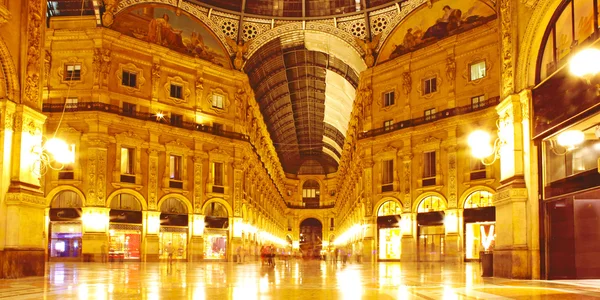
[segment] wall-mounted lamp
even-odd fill
[[[588,84],[592,84],[591,80],[600,72],[600,50],[596,48],[587,48],[580,51],[573,56],[569,63],[570,67],[570,72],[574,75],[578,77],[583,78]],[[600,96],[600,83],[595,83],[596,91],[598,96]]]
[[[551,151],[556,155],[565,155],[569,152],[573,150],[578,146],[583,143],[585,139],[585,135],[582,131],[578,130],[567,130],[557,135],[555,139],[549,140],[549,146]]]
[[[47,173],[48,169],[57,170],[61,170],[68,164],[74,163],[75,159],[75,144],[68,145],[64,140],[54,137],[42,144],[42,146],[37,146],[32,149],[32,154],[34,158],[34,162],[32,165],[32,172],[37,175],[41,176]]]
[[[469,135],[468,140],[468,144],[471,149],[471,154],[476,158],[481,160],[482,164],[487,165],[485,166],[492,165],[500,156],[500,149],[506,142],[499,137],[495,139],[493,143],[491,143],[491,135],[487,132],[483,130],[475,130]],[[497,122],[498,132],[499,134],[500,130],[499,122]]]

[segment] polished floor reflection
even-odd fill
[[[12,280],[0,280],[0,298],[21,299],[320,299],[591,299],[600,298],[600,281],[591,280],[581,281],[527,281],[490,278],[481,278],[479,265],[475,263],[452,265],[440,263],[406,263],[390,262],[374,264],[359,264],[335,265],[317,261],[291,261],[288,266],[281,262],[274,268],[262,267],[257,263],[236,264],[232,263],[190,263],[176,262],[170,267],[165,263],[48,263],[46,277],[35,277]]]

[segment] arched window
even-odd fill
[[[112,209],[118,210],[141,211],[142,207],[139,200],[134,196],[130,194],[123,193],[116,196],[112,199],[110,207]]]
[[[402,207],[396,202],[391,200],[385,202],[380,206],[378,211],[377,216],[385,216],[396,215],[400,215],[402,211]]]
[[[465,209],[472,208],[486,207],[493,206],[492,200],[493,194],[489,192],[485,191],[477,191],[470,194],[465,201],[464,206]]]
[[[72,191],[61,191],[54,197],[51,203],[51,208],[79,208],[83,206],[83,202],[81,198],[78,194]]]
[[[303,190],[303,202],[304,202],[306,206],[316,205],[317,206],[319,205],[320,197],[320,186],[318,182],[314,180],[308,180],[304,182],[302,190]]]
[[[428,196],[423,199],[419,204],[417,212],[420,213],[424,213],[438,211],[443,211],[446,209],[446,205],[444,201],[444,200],[439,197],[435,196]]]
[[[589,37],[594,35],[599,29],[594,27],[595,21],[598,17],[595,13],[599,11],[594,6],[595,0],[568,0],[563,3],[555,13],[545,33],[538,59],[537,76],[537,81],[540,82],[549,76],[567,61],[571,53],[574,46],[580,45],[587,41]]]
[[[225,206],[224,205],[217,202],[212,202],[206,207],[205,212],[205,216],[226,218],[228,217],[228,213]]]
[[[188,213],[186,205],[180,200],[176,198],[167,198],[161,205],[160,209],[162,213],[171,214],[186,214]]]

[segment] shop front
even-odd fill
[[[418,207],[417,214],[417,237],[418,261],[427,262],[438,262],[444,260],[445,244],[445,232],[444,219],[446,206],[444,200],[436,196],[428,196],[421,201]]]
[[[600,278],[600,181],[600,100],[600,79],[598,65],[600,46],[600,28],[596,26],[599,15],[596,0],[565,0],[560,4],[550,20],[541,43],[536,70],[536,86],[532,92],[533,111],[532,128],[533,141],[537,146],[540,169],[538,181],[542,199],[540,203],[541,270],[542,278],[553,279],[577,279]]]
[[[204,248],[204,260],[217,260],[226,261],[228,256],[229,232],[229,223],[228,214],[225,206],[217,202],[213,202],[208,204],[205,210]]]
[[[179,200],[175,198],[167,198],[161,205],[160,223],[159,242],[160,246],[159,251],[159,259],[168,259],[168,252],[167,250],[169,246],[173,247],[173,259],[182,260],[187,260],[188,245],[189,229],[188,230],[189,219],[186,206]]]
[[[399,261],[401,257],[401,249],[402,231],[400,225],[402,207],[398,202],[390,200],[385,202],[379,207],[377,215],[378,241],[378,261]]]
[[[109,215],[109,238],[108,261],[141,261],[142,232],[142,224],[143,216],[139,200],[132,195],[126,194],[119,194],[112,199]]]
[[[494,250],[496,232],[495,229],[495,208],[492,203],[493,194],[486,191],[477,191],[470,194],[465,201],[463,214],[464,226],[464,233],[465,261],[476,261],[480,260],[480,253],[484,252],[489,253]]]
[[[50,222],[48,232],[49,235],[48,244],[49,261],[81,261],[82,245],[82,223],[81,219],[82,213],[82,201],[78,195],[72,191],[63,191],[56,195],[52,201],[49,213]]]

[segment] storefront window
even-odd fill
[[[442,261],[444,256],[445,248],[445,229],[444,225],[439,225],[435,226],[419,226],[419,239],[418,241],[419,261]]]
[[[130,225],[120,226],[111,224],[111,227],[109,231],[109,261],[124,260],[139,260],[141,255],[140,248],[141,250],[141,226]]]
[[[418,213],[424,213],[436,211],[443,211],[446,209],[446,205],[444,201],[439,197],[435,196],[430,196],[425,198],[424,198],[421,202],[418,207]]]
[[[183,228],[183,232],[180,228],[174,228],[162,227],[159,237],[160,241],[161,248],[159,250],[159,258],[164,259],[168,259],[168,254],[166,250],[169,243],[171,244],[174,250],[173,254],[173,258],[178,259],[185,260],[187,256],[187,228]]]
[[[545,142],[545,152],[546,162],[545,166],[546,176],[546,185],[577,174],[596,169],[598,166],[598,160],[600,157],[600,141],[595,136],[593,127],[584,132],[586,137],[585,141],[572,150],[568,150],[558,145],[552,137]]]
[[[393,201],[387,201],[381,205],[378,211],[378,216],[379,216],[400,215],[402,211],[402,208],[397,202]]]
[[[495,243],[495,227],[494,222],[487,222],[483,223],[469,223],[465,224],[465,233],[466,245],[465,249],[466,259],[471,260],[475,260],[480,258],[478,254],[482,251],[493,251]]]
[[[80,222],[75,223],[51,223],[50,257],[59,257],[64,258],[75,257],[79,257],[81,253],[81,247],[82,227]]]
[[[473,208],[488,207],[493,205],[492,202],[492,194],[486,191],[477,191],[469,195],[465,202],[464,207],[466,209]]]
[[[379,231],[379,259],[384,260],[399,260],[401,257],[401,228],[380,228]]]
[[[227,236],[226,232],[221,232],[223,233],[212,231],[214,232],[205,232],[204,243],[204,259],[226,259],[227,241]]]

